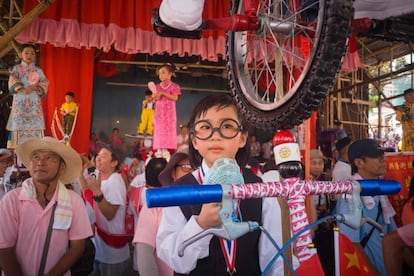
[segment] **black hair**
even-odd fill
[[[354,174],[358,172],[358,169],[354,163],[354,160],[351,161],[350,159],[351,165],[351,173]]]
[[[111,161],[118,161],[118,163],[114,170],[118,171],[119,170],[122,163],[124,162],[125,158],[125,154],[123,150],[120,146],[112,144],[107,144],[99,141],[98,140],[97,145],[100,151],[103,147],[104,148],[111,152]]]
[[[277,164],[277,169],[280,175],[283,179],[291,178],[292,177],[296,177],[300,179],[304,179],[304,174],[305,168],[303,164],[299,161],[287,161],[289,162],[284,162],[278,165]]]
[[[194,147],[191,142],[192,137],[193,133],[193,127],[196,120],[206,113],[210,108],[215,107],[219,110],[228,107],[232,107],[236,110],[237,116],[242,128],[242,133],[248,134],[248,127],[247,123],[237,107],[231,96],[227,94],[216,94],[214,95],[210,95],[204,98],[196,104],[190,116],[189,121],[187,126],[189,130],[189,160],[192,167],[199,167],[201,164],[203,158],[200,154]],[[249,139],[246,139],[246,143],[244,147],[240,148],[239,149],[236,155],[236,159],[240,167],[244,167],[248,163],[250,151],[250,144]]]
[[[152,94],[153,94],[151,90],[147,89],[145,92],[145,96],[152,96]]]
[[[145,177],[147,185],[154,187],[161,187],[162,185],[158,179],[159,174],[163,171],[167,164],[167,160],[163,158],[152,158],[148,163],[145,168]]]
[[[170,63],[165,63],[163,64],[157,68],[157,76],[158,74],[158,73],[161,68],[166,68],[171,74],[172,72],[172,76],[175,76],[176,68],[174,64]]]
[[[37,48],[34,44],[28,43],[23,44],[21,45],[19,50],[20,50],[21,53],[25,48],[31,48],[35,50],[33,51],[37,52],[38,49]]]
[[[69,96],[73,98],[75,97],[75,96],[74,92],[70,91],[67,91],[65,94],[65,96]]]

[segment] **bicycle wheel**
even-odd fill
[[[227,32],[227,68],[229,76],[231,91],[239,107],[249,123],[254,126],[269,131],[292,128],[311,116],[312,112],[319,107],[328,94],[328,90],[334,83],[336,74],[340,67],[342,57],[345,52],[348,38],[350,33],[350,23],[353,15],[352,0],[301,0],[297,1],[279,0],[257,0],[257,15],[260,27],[257,31]],[[230,14],[244,14],[243,0],[233,0],[230,10]]]

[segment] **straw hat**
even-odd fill
[[[321,159],[325,160],[326,158],[323,154],[321,150],[317,149],[312,149],[310,152],[310,160],[317,159]]]
[[[60,142],[56,139],[52,137],[45,137],[42,139],[31,139],[27,140],[23,143],[17,146],[16,151],[18,158],[28,169],[29,167],[32,156],[35,151],[50,151],[55,153],[61,157],[66,164],[66,168],[59,178],[64,184],[72,183],[81,173],[82,169],[82,163],[81,159],[79,155],[75,150],[68,146]]]

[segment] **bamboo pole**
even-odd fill
[[[9,46],[11,46],[15,51],[17,55],[19,52],[19,47],[17,43],[16,43],[14,39],[12,41],[11,39]],[[0,22],[0,29],[1,29],[3,33],[7,33],[7,32],[9,29],[4,23]],[[0,55],[1,57],[5,55]],[[8,48],[9,47],[5,48],[8,49]],[[6,53],[7,55],[7,52]]]
[[[227,90],[218,89],[210,88],[206,88],[190,87],[180,86],[181,91],[187,91],[208,92],[227,93],[231,93]],[[146,82],[145,84],[131,83],[112,82],[108,82],[105,84],[113,86],[136,87],[148,87],[148,85]]]
[[[42,0],[38,5],[29,12],[15,25],[6,33],[0,38],[0,50],[3,50],[3,48],[7,47],[10,42],[23,30],[35,19],[55,0]]]
[[[7,45],[6,44],[6,48],[5,46],[4,48],[0,50],[0,58],[1,58],[9,53],[13,48],[11,46]]]

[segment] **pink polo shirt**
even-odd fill
[[[414,222],[410,223],[398,228],[397,230],[400,237],[404,242],[407,245],[411,247],[414,247]]]
[[[21,267],[23,274],[28,276],[37,274],[40,264],[48,226],[52,211],[53,205],[57,198],[57,188],[53,197],[44,210],[40,205],[36,199],[29,198],[27,194],[21,187],[6,194],[0,202],[0,210],[1,214],[0,225],[0,248],[6,248],[15,247],[17,259]],[[71,225],[68,230],[53,230],[45,268],[45,274],[57,263],[67,250],[69,240],[77,240],[92,236],[92,232],[86,210],[85,204],[81,197],[71,190],[70,192],[73,213]],[[71,275],[68,271],[65,275]]]
[[[139,215],[138,224],[135,231],[133,242],[134,246],[138,243],[143,243],[149,245],[155,249],[156,247],[156,236],[160,222],[162,214],[162,208],[149,208],[145,205],[143,205]],[[173,275],[173,270],[163,261],[156,256],[154,256],[158,267],[159,275]],[[140,254],[138,251],[138,256]]]

